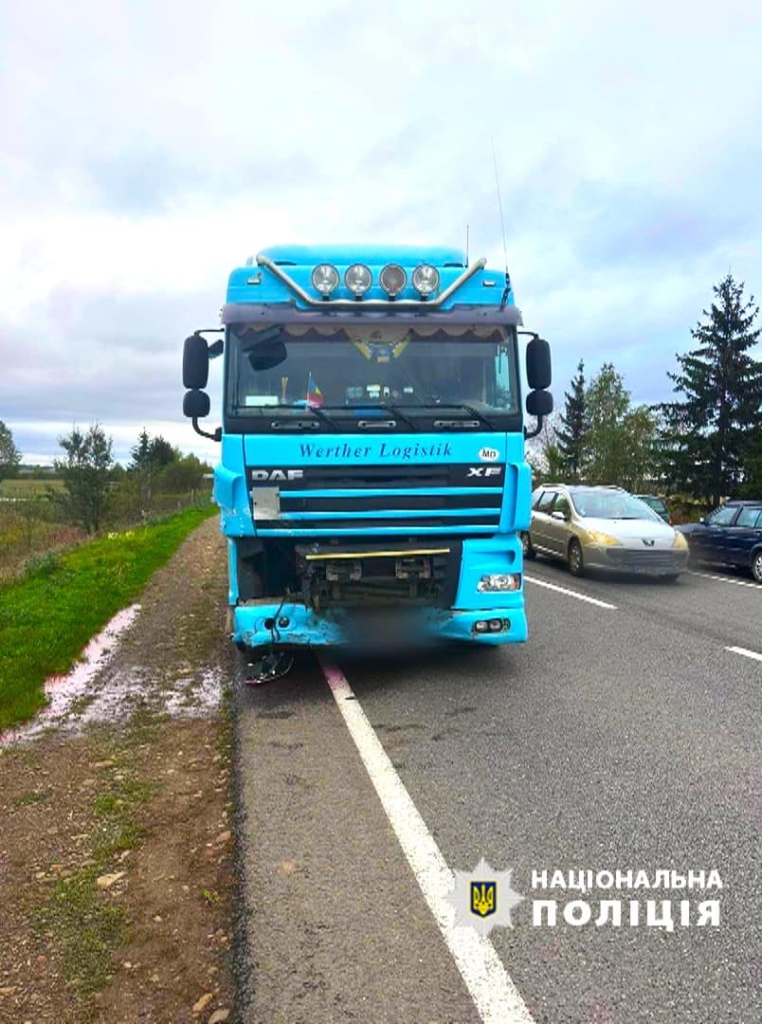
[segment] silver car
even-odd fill
[[[533,558],[537,553],[565,560],[572,575],[582,576],[587,568],[605,569],[661,576],[674,581],[687,566],[689,552],[686,540],[645,503],[621,488],[615,487],[549,484],[534,491],[530,530],[522,536],[525,558]]]

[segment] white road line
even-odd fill
[[[563,594],[608,610],[617,610],[617,606],[588,596],[578,592],[529,576],[525,574],[524,580],[557,592]]]
[[[473,928],[454,925],[454,910],[446,898],[454,886],[453,874],[398,775],[340,669],[326,659],[320,658],[323,672],[392,827],[484,1024],[534,1024],[534,1020],[509,976],[489,939],[479,936]]]
[[[759,584],[746,581],[733,579],[731,578],[688,570],[685,571],[690,575],[700,577],[732,584],[755,589],[762,593],[762,588]]]
[[[758,653],[741,647],[729,646],[724,649],[728,651],[745,657],[762,662],[762,653]]]

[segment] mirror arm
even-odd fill
[[[218,427],[212,432],[208,432],[200,428],[198,424],[198,417],[192,417],[192,425],[194,429],[199,435],[210,439],[217,442],[220,442],[222,438],[222,428]]]
[[[535,427],[532,431],[528,431],[526,427],[524,427],[524,435],[525,439],[530,439],[538,436],[542,429],[544,422],[544,416],[541,415],[537,417],[537,422]]]

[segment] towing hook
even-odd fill
[[[294,662],[294,655],[285,651],[273,651],[266,653],[257,660],[248,662],[244,681],[247,686],[260,686],[279,678],[285,677],[290,671]]]

